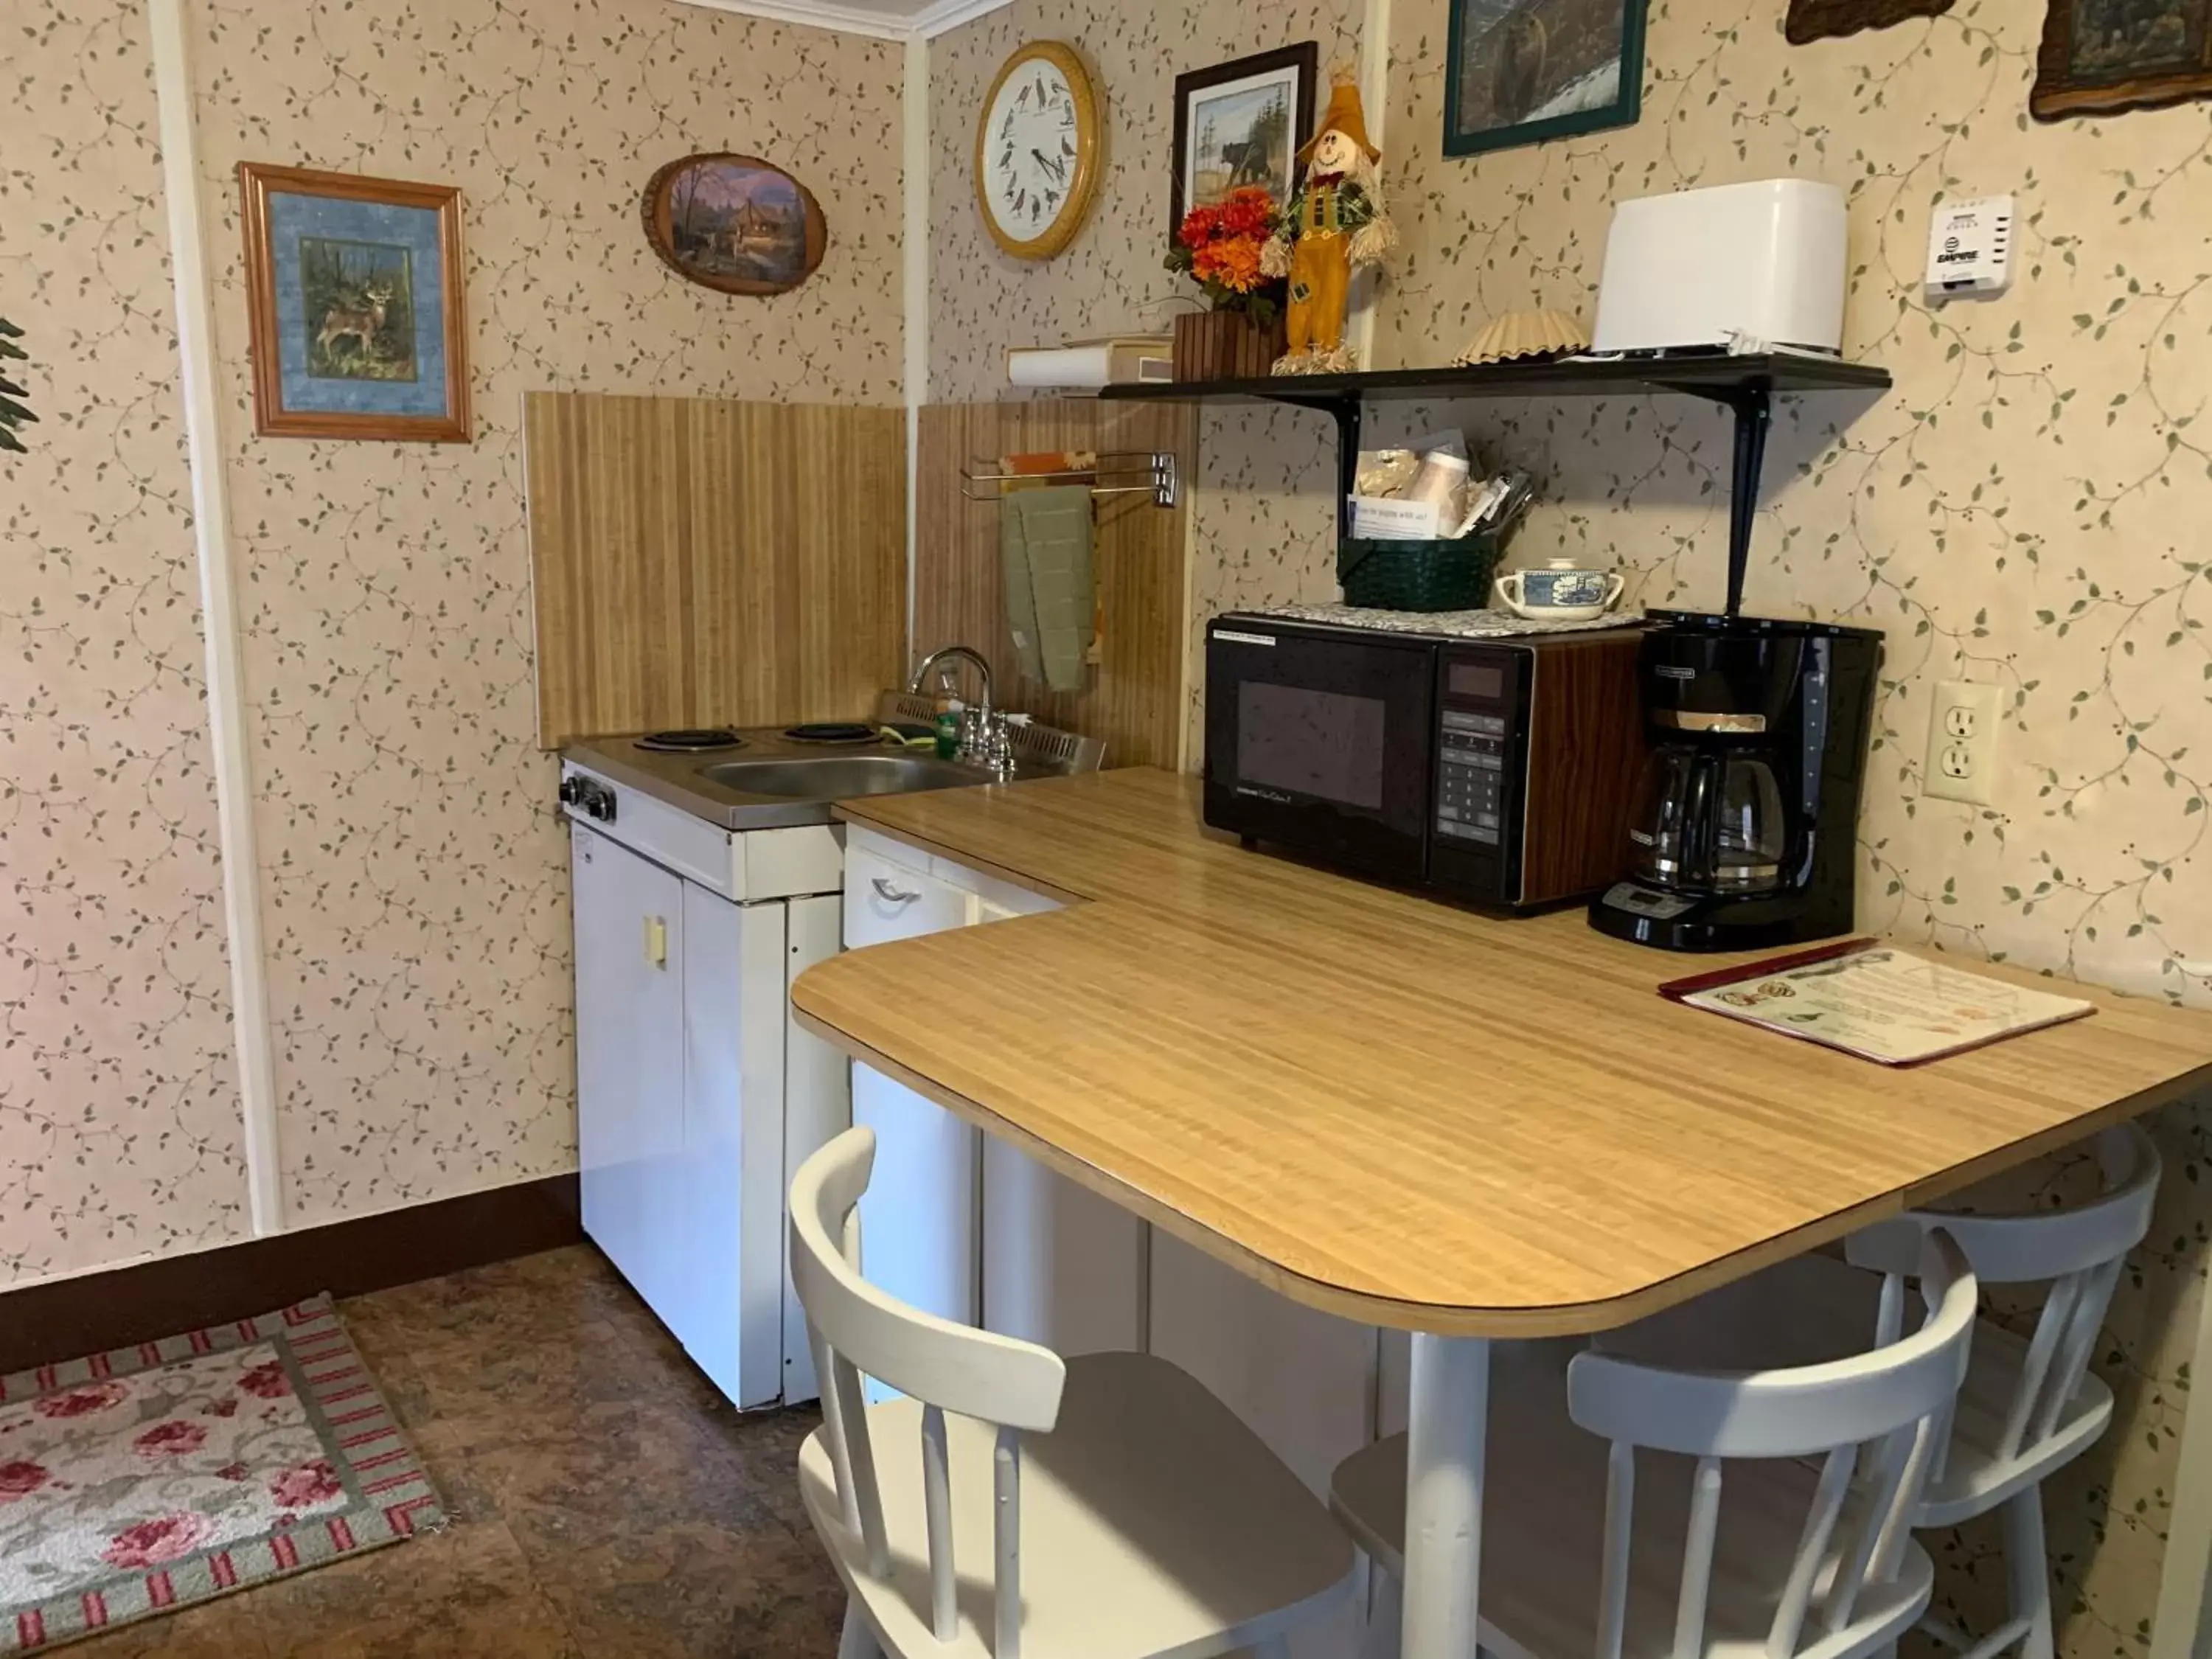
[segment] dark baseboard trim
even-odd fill
[[[0,1375],[140,1343],[265,1312],[326,1291],[343,1298],[580,1242],[580,1177],[568,1174],[0,1293]]]

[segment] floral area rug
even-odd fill
[[[0,1378],[0,1655],[46,1648],[404,1538],[443,1522],[437,1498],[326,1297],[270,1315]]]

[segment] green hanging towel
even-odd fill
[[[1002,553],[1008,620],[1023,674],[1055,691],[1080,691],[1085,682],[1085,659],[1094,635],[1096,605],[1093,570],[1091,494],[1087,485],[1011,489],[1003,498]]]

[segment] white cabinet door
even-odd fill
[[[982,1322],[988,1330],[1042,1344],[1064,1355],[1142,1350],[1144,1345],[1143,1291],[1147,1228],[1137,1217],[1046,1168],[997,1136],[983,1137],[982,1196]]]
[[[871,1183],[860,1205],[864,1271],[885,1292],[923,1310],[963,1323],[976,1323],[978,1133],[945,1109],[857,1061],[852,1067],[852,1121],[876,1132],[877,1149]],[[975,914],[972,894],[866,849],[848,849],[843,913],[845,945],[856,948],[965,926]],[[957,1018],[957,1009],[948,1005],[945,1018]]]
[[[741,907],[692,884],[684,884],[684,948],[685,1112],[681,1182],[672,1206],[682,1235],[680,1298],[661,1315],[700,1368],[733,1403],[749,1408],[775,1404],[781,1387],[783,1097],[785,1060],[784,953],[787,906],[776,902]]]
[[[872,1179],[860,1206],[864,1273],[872,1283],[898,1300],[950,1320],[969,1324],[976,1322],[976,1228],[978,1145],[975,1132],[949,1112],[865,1065],[854,1063],[852,1077],[853,1121],[876,1132],[877,1147]]]
[[[1232,1409],[1318,1496],[1325,1496],[1336,1464],[1372,1440],[1377,1384],[1377,1332],[1298,1305],[1164,1233],[1155,1231],[1152,1243],[1150,1310],[1152,1352],[1186,1369]],[[1337,1659],[1358,1650],[1359,1612],[1349,1607],[1331,1620],[1291,1638],[1293,1659]]]
[[[686,1284],[681,1208],[684,1158],[684,1006],[683,981],[684,885],[677,877],[579,823],[571,826],[578,1041],[579,1145],[584,1229],[643,1297],[673,1328],[682,1317]]]
[[[808,968],[836,954],[841,945],[841,900],[836,895],[794,899],[787,904],[785,967],[786,1004],[785,1147],[781,1194],[787,1194],[800,1163],[851,1125],[850,1066],[843,1053],[800,1027],[789,1011],[788,985]],[[778,1249],[784,1264],[782,1358],[784,1401],[795,1405],[818,1398],[818,1388],[804,1312],[788,1279],[788,1228],[783,1228]]]
[[[1142,1349],[1145,1341],[1144,1294],[1148,1227],[1133,1214],[1054,1172],[997,1136],[983,1137],[982,1197],[982,1323],[994,1332],[1036,1341],[1065,1355]],[[1015,889],[978,898],[978,921],[987,923],[1060,908],[1054,901]]]

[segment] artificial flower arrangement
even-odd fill
[[[1282,278],[1267,275],[1262,269],[1262,252],[1281,227],[1280,210],[1272,193],[1263,186],[1248,185],[1233,190],[1218,203],[1195,207],[1185,215],[1165,263],[1168,269],[1195,279],[1215,311],[1242,312],[1261,328],[1271,327],[1281,309],[1286,287]]]

